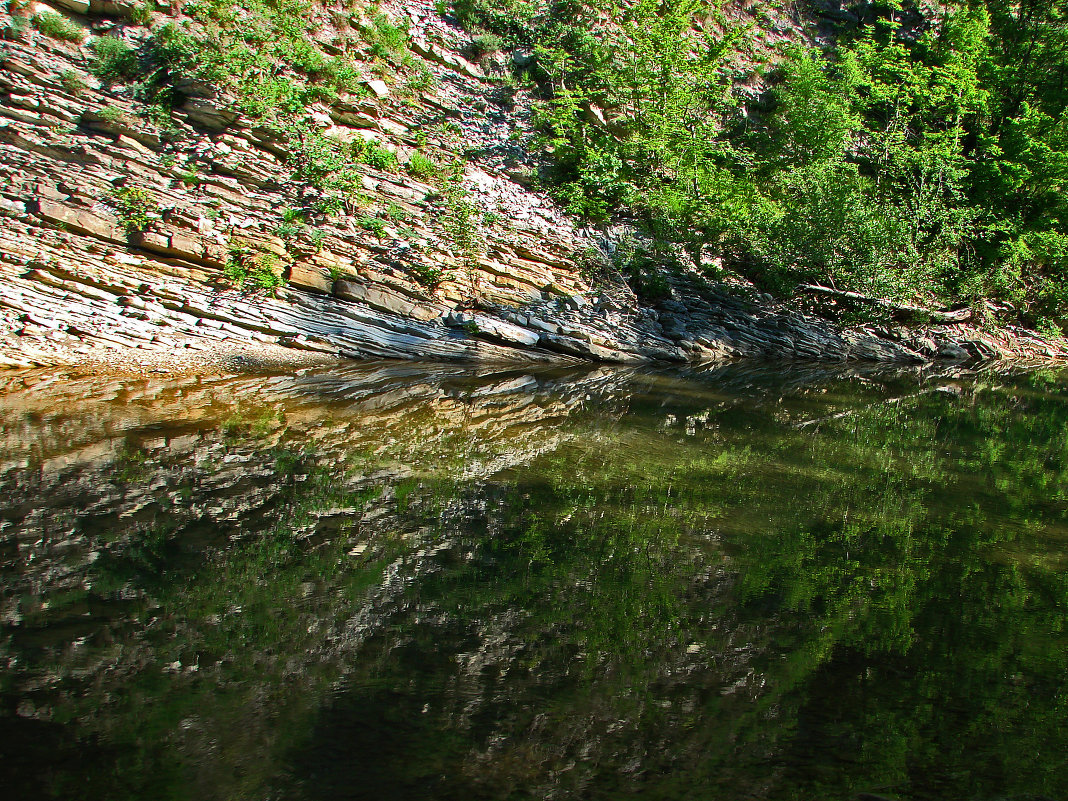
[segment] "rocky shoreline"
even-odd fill
[[[407,3],[392,12],[408,19],[412,56],[431,77],[430,88],[412,89],[395,76],[366,74],[366,91],[311,111],[325,138],[365,140],[397,157],[392,169],[361,165],[362,205],[358,213],[304,215],[302,224],[291,223],[292,209],[308,208],[308,187],[292,177],[289,144],[240,113],[234,100],[202,86],[190,87],[164,129],[147,119],[127,89],[101,83],[88,72],[89,46],[50,38],[32,29],[5,45],[0,84],[0,366],[78,364],[173,370],[323,363],[332,359],[376,358],[535,363],[707,362],[743,358],[765,359],[910,361],[984,359],[1068,360],[1068,345],[1024,330],[985,330],[963,324],[919,327],[843,326],[752,293],[747,300],[690,275],[673,276],[663,299],[642,302],[623,281],[593,284],[583,270],[583,254],[604,244],[605,233],[579,229],[545,196],[527,187],[516,135],[530,132],[521,94],[494,102],[493,64],[475,65],[458,55],[464,34],[443,24],[429,4]],[[455,214],[438,187],[403,170],[415,152],[463,153],[462,207],[469,229],[462,248],[455,235]],[[284,286],[272,294],[236,286],[226,272],[237,247],[277,264]],[[137,45],[163,20],[140,24],[116,12],[72,19]],[[116,191],[133,186],[153,199],[145,230],[130,232],[114,202]]]
[[[422,320],[413,299],[373,286],[339,279],[331,295],[291,285],[273,296],[214,287],[173,275],[166,279],[119,264],[75,271],[38,263],[22,274],[0,268],[0,311],[6,327],[0,337],[0,364],[15,367],[73,364],[119,369],[239,371],[317,365],[336,359],[386,358],[503,363],[651,362],[698,363],[737,359],[912,362],[1005,359],[1046,361],[1068,359],[1064,344],[1021,330],[983,330],[967,325],[909,327],[863,326],[852,328],[771,303],[754,304],[699,286],[653,305],[642,305],[624,285],[509,305],[483,299],[455,306],[437,305],[434,316]]]

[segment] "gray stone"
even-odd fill
[[[946,342],[942,344],[937,351],[937,356],[942,359],[955,360],[961,360],[966,359],[970,356],[967,351],[955,344]]]
[[[91,5],[87,0],[53,0],[53,4],[75,13],[84,15],[89,13]]]

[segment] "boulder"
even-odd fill
[[[506,344],[527,347],[538,345],[540,338],[539,334],[524,327],[482,314],[470,314],[454,312],[445,317],[445,322],[448,326],[468,329],[474,335],[499,341]]]
[[[292,264],[289,270],[288,280],[289,284],[316,292],[332,294],[334,286],[334,282],[327,271],[302,261]]]
[[[84,15],[89,13],[91,5],[87,0],[53,0],[53,4],[71,12]]]
[[[334,283],[333,294],[341,298],[365,303],[378,310],[422,321],[433,319],[444,313],[445,309],[429,301],[418,301],[394,289],[381,285],[373,285],[350,279],[339,279]]]
[[[222,131],[234,124],[240,116],[237,112],[220,104],[216,100],[194,97],[188,97],[182,105],[181,110],[185,112],[190,120],[212,130]]]

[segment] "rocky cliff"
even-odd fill
[[[344,53],[360,88],[303,109],[308,135],[290,136],[248,114],[237,99],[201,80],[178,83],[165,120],[130,85],[100,80],[90,69],[98,38],[119,39],[137,54],[161,27],[183,18],[146,5],[59,0],[19,6],[0,20],[7,32],[0,75],[0,353],[0,364],[24,365],[84,361],[126,365],[376,357],[495,361],[702,361],[744,357],[905,360],[980,357],[1065,357],[1064,346],[1022,331],[984,331],[961,325],[933,327],[842,326],[754,293],[728,292],[693,275],[668,275],[667,292],[655,301],[642,301],[620,278],[591,278],[587,254],[612,250],[612,232],[583,229],[529,184],[536,164],[523,145],[531,131],[529,92],[511,85],[504,55],[469,61],[470,38],[424,0],[388,4],[375,11],[408,31],[402,65],[379,58],[367,44],[345,38]],[[338,204],[307,180],[305,143],[353,143],[377,156],[352,167],[359,191]],[[315,45],[324,53],[338,52],[341,30],[366,12],[347,12],[348,3],[316,3]],[[66,36],[39,21],[61,15]],[[448,179],[421,164],[453,165]]]

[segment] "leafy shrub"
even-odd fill
[[[68,93],[75,95],[82,93],[87,87],[86,82],[76,71],[67,69],[61,74],[61,84]]]
[[[152,2],[143,2],[134,6],[130,11],[130,16],[132,21],[140,25],[147,26],[151,20],[152,14]]]
[[[504,40],[498,35],[486,32],[482,32],[472,37],[471,44],[471,49],[473,56],[477,59],[485,55],[491,54],[500,51],[504,46]]]
[[[89,67],[92,74],[106,83],[119,83],[133,81],[140,75],[140,68],[136,52],[121,39],[110,36],[93,38],[91,45],[94,55]]]
[[[385,59],[393,57],[406,50],[409,44],[409,35],[406,23],[394,24],[384,13],[378,12],[372,19],[371,24],[364,27],[361,31],[374,56]]]
[[[359,158],[366,153],[366,147],[361,139],[347,144],[325,136],[318,131],[298,126],[290,132],[291,162],[295,179],[319,188],[331,195],[349,196],[356,192],[360,185],[360,173],[357,166]]]
[[[284,283],[282,262],[276,254],[245,241],[231,241],[228,258],[223,274],[238,288],[252,287],[273,296]]]
[[[343,199],[336,194],[330,193],[325,193],[318,197],[312,202],[311,206],[314,211],[328,216],[332,216],[340,213],[345,207],[345,203]]]
[[[408,265],[408,270],[417,283],[427,288],[432,289],[438,286],[444,279],[446,274],[444,270],[439,267],[424,263],[418,262],[414,262]]]
[[[146,189],[133,186],[126,186],[115,189],[108,197],[115,209],[120,222],[128,235],[144,232],[159,213],[159,205],[154,195]]]
[[[60,14],[51,12],[43,12],[33,15],[32,20],[33,25],[43,34],[52,38],[79,44],[85,39],[85,32],[80,26]]]
[[[372,216],[364,214],[357,217],[355,221],[358,226],[363,229],[372,232],[379,240],[385,237],[385,225],[384,221]]]
[[[364,151],[363,157],[365,162],[370,166],[376,169],[384,171],[393,171],[398,165],[398,158],[395,153],[373,143],[368,143]]]
[[[155,30],[147,43],[149,58],[155,69],[153,79],[156,84],[163,84],[178,76],[191,76],[197,73],[203,65],[205,44],[199,41],[174,23],[168,23]]]
[[[458,164],[453,166],[453,172],[446,180],[444,191],[445,208],[443,218],[445,233],[452,242],[464,265],[471,270],[478,267],[479,255],[482,245],[476,219],[476,209],[462,185],[462,167]]]
[[[437,165],[432,159],[420,151],[416,150],[411,153],[406,169],[411,176],[422,180],[433,178],[437,173]]]

